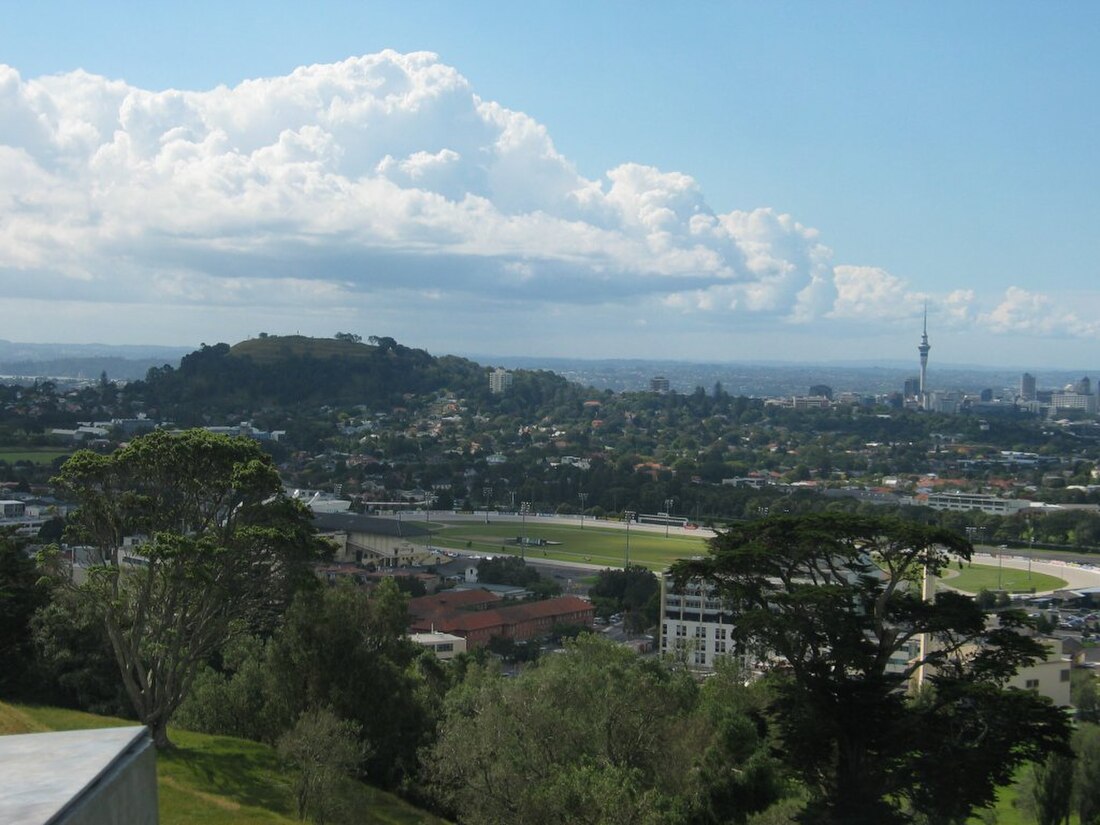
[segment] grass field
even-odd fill
[[[41,465],[49,465],[59,457],[72,455],[73,449],[49,447],[37,448],[19,447],[21,448],[0,448],[0,461],[12,464],[23,461]]]
[[[627,555],[627,530],[585,525],[584,530],[572,525],[547,524],[532,519],[526,523],[526,534],[530,540],[543,539],[557,544],[527,547],[523,552],[532,559],[544,558],[622,568]],[[433,524],[432,545],[446,548],[464,549],[483,554],[521,554],[521,547],[514,542],[525,530],[520,522],[491,522],[461,521]],[[706,553],[706,545],[701,537],[672,535],[666,538],[663,533],[631,529],[629,533],[629,558],[631,563],[642,565],[654,570],[662,570],[677,559]]]
[[[1059,577],[1007,567],[1001,569],[996,566],[972,564],[960,570],[952,569],[952,575],[943,577],[943,581],[951,587],[965,592],[976,593],[981,590],[1007,590],[1013,592],[1020,592],[1033,590],[1046,591],[1065,587],[1068,583]]]
[[[171,735],[177,749],[168,753],[158,753],[157,763],[159,812],[161,825],[288,825],[299,822],[293,808],[290,776],[282,767],[273,749],[265,745],[238,739],[172,730]],[[0,702],[0,734],[84,729],[136,724],[131,721],[48,707],[13,705]],[[355,799],[356,821],[376,825],[444,825],[444,821],[414,807],[392,795],[364,785],[357,785]]]

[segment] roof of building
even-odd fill
[[[506,607],[500,608],[494,612],[506,613],[508,618],[514,621],[518,621],[559,616],[571,613],[594,611],[594,605],[590,602],[575,596],[562,596],[554,598]]]
[[[146,728],[138,726],[101,729],[9,735],[0,737],[0,764],[4,765],[4,782],[0,784],[0,821],[7,823],[40,823],[67,821],[67,814],[78,808],[80,801],[94,794],[104,778],[136,753],[152,746]],[[149,789],[150,795],[156,795],[154,787]]]
[[[435,632],[410,633],[408,638],[419,644],[427,644],[453,642],[463,640],[463,637],[458,636],[442,632],[435,631]]]
[[[500,597],[483,589],[456,591],[450,590],[435,594],[411,599],[408,606],[409,615],[419,617],[437,615],[448,611],[475,608],[483,605],[495,603],[500,601]]]
[[[456,607],[440,609],[436,612],[416,615],[410,626],[415,630],[429,628],[449,632],[466,633],[494,628],[503,628],[541,619],[552,619],[578,613],[594,613],[594,607],[591,602],[574,596],[563,596],[529,603],[475,611],[465,610]],[[433,597],[420,597],[427,600]]]
[[[358,533],[396,537],[415,537],[422,538],[431,532],[421,524],[406,520],[376,517],[352,513],[319,513],[314,515],[314,524],[320,532],[341,532]]]
[[[477,569],[477,561],[473,559],[460,559],[452,560],[446,563],[437,565],[435,569],[438,574],[443,576],[460,575],[464,575],[467,570],[472,567]]]
[[[481,589],[498,595],[504,598],[521,598],[530,595],[530,591],[525,587],[513,585],[505,585],[489,583],[458,583],[453,589],[454,591],[461,592],[473,589]]]

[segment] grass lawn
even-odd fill
[[[952,575],[944,576],[943,581],[951,587],[965,592],[976,593],[981,590],[994,590],[1003,589],[1014,592],[1020,592],[1033,590],[1046,591],[1065,587],[1068,582],[1058,577],[1009,567],[999,568],[995,565],[985,565],[971,564],[960,570],[952,568]]]
[[[170,734],[177,749],[157,756],[159,811],[161,825],[185,825],[191,823],[206,825],[261,825],[298,823],[291,796],[291,779],[271,747],[246,740],[195,733],[174,729]],[[49,707],[13,705],[0,702],[0,734],[7,734],[134,725],[132,721]],[[368,786],[356,784],[354,804],[358,821],[375,825],[444,825],[444,821],[414,807],[392,795]]]
[[[602,527],[549,524],[532,519],[526,523],[526,533],[529,539],[544,539],[559,544],[526,547],[525,554],[532,559],[544,558],[614,567],[623,567],[627,549],[627,530]],[[464,549],[483,554],[505,554],[520,555],[521,549],[514,540],[525,532],[521,522],[492,522],[461,521],[433,523],[432,545],[446,548]],[[675,560],[706,553],[706,545],[701,537],[672,535],[666,538],[663,533],[630,529],[629,534],[629,557],[632,564],[640,564],[654,570],[662,570]]]
[[[73,454],[74,449],[50,447],[39,448],[21,447],[0,448],[0,461],[12,464],[22,461],[40,465],[49,465],[59,457],[67,457]]]

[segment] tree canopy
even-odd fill
[[[813,823],[886,823],[903,819],[902,810],[918,811],[935,821],[956,821],[993,801],[996,785],[1009,781],[1015,766],[1064,746],[1068,734],[1063,714],[1036,695],[1002,687],[1018,667],[1043,657],[1043,645],[1026,634],[1024,616],[1002,612],[999,624],[988,626],[985,614],[972,598],[949,591],[924,598],[923,577],[939,574],[953,557],[970,558],[970,543],[949,531],[897,520],[828,513],[775,517],[735,527],[712,540],[709,557],[678,562],[673,569],[677,581],[701,580],[734,607],[737,613],[732,632],[742,652],[770,664],[777,693],[771,711],[783,735],[785,759],[814,795],[802,818]],[[909,679],[921,672],[927,689],[915,700],[905,695]]]
[[[99,617],[106,629],[128,695],[140,720],[151,727],[157,745],[169,745],[165,726],[187,693],[199,667],[235,633],[271,624],[299,584],[310,581],[307,563],[317,557],[322,547],[313,536],[308,511],[284,495],[275,467],[255,442],[193,430],[175,434],[161,430],[137,439],[108,456],[80,450],[63,466],[54,483],[79,503],[66,534],[88,557],[85,565],[78,556],[71,577],[59,576]]]
[[[766,808],[781,792],[779,774],[753,714],[759,710],[758,693],[734,674],[719,674],[702,691],[688,674],[651,659],[643,659],[592,634],[570,642],[564,655],[546,657],[514,679],[504,679],[481,666],[471,665],[464,680],[447,695],[438,741],[424,755],[428,785],[455,813],[459,821],[483,823],[700,823],[743,822],[749,813]]]

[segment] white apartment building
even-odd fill
[[[689,581],[682,590],[677,590],[667,576],[661,576],[661,612],[659,650],[660,654],[681,658],[692,670],[709,671],[714,669],[716,661],[721,658],[732,658],[737,654],[731,634],[734,622],[734,614],[715,593],[712,585]]]
[[[489,373],[489,381],[490,391],[494,394],[501,394],[511,387],[513,382],[513,378],[512,373],[502,368],[498,368]]]

